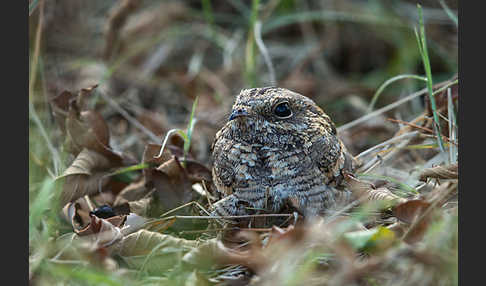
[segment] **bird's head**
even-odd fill
[[[323,110],[307,97],[284,88],[270,87],[245,89],[240,92],[232,108],[228,123],[236,134],[238,131],[242,137],[255,138],[265,141],[264,136],[269,137],[276,136],[273,140],[283,141],[289,141],[285,138],[302,136],[316,132],[327,132],[334,134],[336,133],[334,125],[328,116]]]

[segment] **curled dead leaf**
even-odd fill
[[[65,125],[66,121],[66,118],[68,114],[70,102],[72,99],[73,101],[75,97],[71,92],[67,91],[63,91],[63,92],[56,96],[50,99],[50,106],[51,106],[54,117],[61,130],[65,135],[66,131],[66,127]]]
[[[92,214],[90,223],[82,229],[74,229],[75,233],[76,233],[81,237],[88,239],[93,243],[95,248],[103,248],[109,246],[122,239],[123,235],[121,232],[121,228],[124,224],[126,220],[127,215],[123,215],[112,217],[107,219],[99,218],[93,215]]]
[[[438,166],[430,168],[428,168],[422,171],[419,178],[420,180],[425,182],[428,178],[445,179],[458,179],[458,164],[456,163],[457,164],[452,164],[444,166]]]
[[[115,160],[119,157],[113,154],[109,147],[109,130],[107,124],[99,113],[93,110],[86,110],[86,98],[91,95],[92,91],[98,86],[94,85],[90,87],[81,89],[75,97],[70,91],[65,91],[50,100],[54,115],[62,130],[67,134],[66,140],[67,150],[76,156],[84,148],[86,148],[97,151]]]
[[[105,157],[96,152],[87,149],[83,149],[73,162],[57,180],[64,180],[63,190],[60,198],[62,206],[86,195],[91,195],[97,193],[102,188],[106,186],[110,182],[106,177],[110,172],[104,171],[111,167],[112,163]]]
[[[172,156],[169,150],[167,149],[164,150],[160,157],[156,157],[160,152],[161,146],[162,145],[149,143],[145,147],[142,158],[142,163],[147,163],[154,166],[157,166],[171,159]],[[144,176],[146,182],[151,180],[151,176],[152,168],[148,168],[143,170]]]
[[[384,201],[389,202],[393,204],[406,202],[407,200],[398,196],[394,194],[385,187],[376,188],[374,185],[368,182],[360,180],[357,178],[349,174],[345,175],[346,184],[347,188],[352,191],[353,195],[359,199],[363,201]]]
[[[84,220],[79,220],[79,216],[86,217],[85,211],[81,209],[79,203],[69,203],[64,206],[62,213],[63,216],[72,226],[75,233],[81,236],[85,236],[98,233],[103,230],[102,228],[104,223],[109,223],[117,227],[123,226],[126,220],[127,215],[129,214],[128,205],[115,207],[113,214],[113,216],[107,218],[103,218],[99,216],[95,215],[91,212],[88,219],[83,223]],[[105,230],[107,229],[105,226]]]
[[[120,162],[124,159],[120,155],[114,152],[109,146],[109,129],[101,115],[95,111],[83,111],[79,114],[73,109],[71,109],[66,120],[67,138],[66,138],[68,150],[75,155],[76,155],[84,148],[92,150],[102,154],[111,160]]]

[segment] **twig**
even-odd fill
[[[206,196],[210,209],[213,209],[213,205],[211,201],[210,196],[211,195],[209,191],[207,189],[205,182],[205,180],[202,180],[203,189],[204,189]]]
[[[249,218],[270,217],[292,217],[295,215],[291,214],[260,214],[256,215],[251,215],[231,216],[182,216],[176,215],[168,217],[166,217],[156,220],[162,220],[183,219],[233,219]]]
[[[386,118],[386,120],[402,124],[411,126],[411,127],[419,129],[427,132],[432,134],[436,133],[434,131],[430,129],[425,127],[419,126],[413,123],[391,118]],[[446,136],[442,135],[440,136],[443,136],[445,140],[455,145],[457,144],[455,143],[450,140]],[[434,137],[436,137],[435,135]]]
[[[390,139],[372,147],[367,150],[364,151],[356,156],[354,157],[357,158],[362,157],[379,148],[387,145],[391,143],[400,139],[411,137],[412,137],[418,134],[418,131],[411,131],[413,132],[406,133],[399,136],[394,137]]]
[[[275,73],[275,71],[268,52],[263,42],[261,34],[261,28],[262,24],[261,21],[256,21],[254,29],[255,39],[257,45],[262,55],[269,70],[270,78],[270,85],[275,86],[277,83]]]
[[[337,128],[337,132],[341,132],[361,123],[366,121],[373,117],[374,117],[390,110],[404,103],[424,94],[428,91],[427,88],[425,88],[412,94],[402,99],[390,104],[375,111],[367,114],[355,120],[345,124]],[[453,81],[447,81],[443,83],[440,83],[441,87],[434,92],[434,95],[446,89],[452,85],[459,83],[457,79]]]
[[[202,233],[220,231],[234,230],[247,231],[264,232],[268,232],[272,231],[272,228],[243,228],[235,227],[231,227],[229,228],[219,228],[200,230],[184,231],[180,231],[179,234],[191,234]]]
[[[137,120],[131,116],[128,112],[123,109],[118,103],[102,92],[100,92],[101,97],[109,104],[128,121],[145,134],[153,141],[156,143],[160,143],[160,138],[144,126]]]
[[[381,156],[377,156],[374,160],[372,160],[366,164],[367,165],[361,167],[360,170],[365,170],[361,173],[365,174],[369,172],[377,166],[388,160],[398,152],[402,150],[402,148],[408,144],[408,142],[413,138],[407,138],[407,140],[403,140],[405,141],[399,143],[396,148],[390,151],[389,153],[382,157]]]
[[[427,88],[425,88],[412,94],[402,99],[395,102],[363,116],[355,120],[345,124],[337,128],[337,132],[341,132],[361,123],[367,121],[371,118],[381,114],[390,110],[400,105],[413,99],[426,93],[427,92]]]
[[[178,210],[183,208],[194,204],[198,206],[200,208],[209,216],[211,214],[197,202],[196,201],[192,201],[190,202],[189,202],[173,209],[159,216],[162,217],[163,217]]]

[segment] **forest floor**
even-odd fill
[[[458,62],[457,1],[421,1],[421,7],[413,1],[297,1],[293,0],[245,1],[143,1],[139,0],[79,1],[29,0],[29,282],[33,285],[458,285],[458,276]],[[334,216],[308,220],[293,211],[253,216],[238,226],[208,215],[212,205],[221,198],[211,179],[211,145],[217,131],[223,126],[240,89],[272,85],[284,87],[312,98],[337,125],[338,136],[361,163],[353,177],[348,177],[348,187],[361,197]]]

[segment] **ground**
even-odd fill
[[[29,279],[32,285],[154,284],[169,285],[365,285],[458,285],[457,147],[458,50],[457,1],[422,1],[420,7],[413,1],[136,1],[75,1],[29,0]],[[235,227],[207,217],[209,209],[221,197],[212,184],[210,148],[215,134],[227,119],[236,96],[241,89],[270,85],[288,88],[311,98],[335,121],[339,137],[362,164],[348,180],[349,187],[363,199],[335,217],[305,222],[289,209],[282,214],[263,214]],[[89,213],[104,205],[117,206],[106,215]]]

